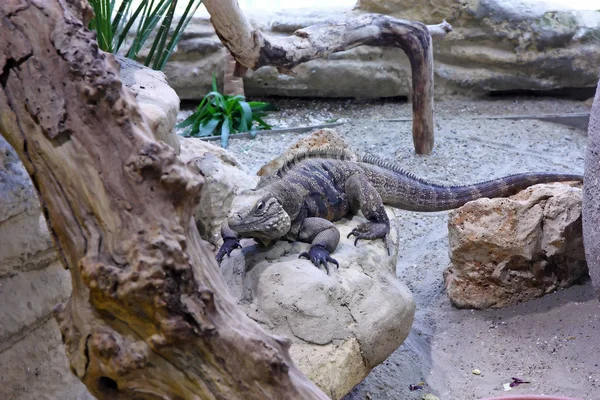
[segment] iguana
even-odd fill
[[[242,193],[234,199],[230,216],[222,225],[221,234],[224,241],[216,256],[219,263],[236,248],[241,248],[239,237],[255,238],[266,245],[280,239],[311,243],[310,251],[298,255],[311,260],[315,266],[324,265],[329,273],[328,262],[340,267],[338,262],[329,255],[337,248],[340,236],[339,232],[332,222],[339,220],[348,214],[356,214],[359,209],[367,220],[351,231],[348,237],[355,236],[354,245],[361,239],[385,239],[391,228],[383,204],[405,210],[431,212],[457,208],[470,201],[485,197],[507,197],[535,184],[565,181],[583,181],[583,176],[546,173],[527,173],[512,175],[468,186],[444,186],[431,183],[403,170],[397,164],[371,156],[360,157],[345,149],[327,148],[321,150],[304,152],[297,155],[267,177],[262,177],[256,188]]]

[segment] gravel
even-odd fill
[[[418,399],[430,392],[445,400],[465,400],[519,393],[542,394],[560,394],[589,400],[600,398],[600,377],[597,358],[600,353],[600,306],[589,283],[574,286],[533,301],[499,310],[479,311],[454,309],[443,291],[442,272],[448,265],[447,213],[419,213],[398,211],[404,220],[396,275],[412,289],[417,305],[417,312],[411,333],[405,343],[348,395],[344,400],[375,399]],[[429,156],[414,155],[410,122],[393,122],[384,120],[411,117],[411,106],[402,99],[372,101],[271,99],[280,109],[268,117],[269,122],[280,127],[304,126],[336,120],[345,124],[335,128],[356,151],[397,161],[409,172],[439,183],[468,184],[517,172],[540,171],[583,173],[586,132],[571,127],[535,120],[508,120],[472,119],[479,116],[579,112],[589,112],[589,103],[566,99],[514,97],[473,100],[445,99],[436,103],[435,126],[435,148]],[[278,134],[261,133],[254,139],[232,138],[228,148],[253,173],[305,134],[288,133]],[[502,387],[514,376],[529,381],[506,393]],[[409,391],[409,385],[425,381],[423,390]],[[479,369],[482,375],[473,375],[472,369]]]

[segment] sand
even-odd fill
[[[447,213],[419,213],[398,211],[404,222],[401,238],[397,275],[412,290],[417,306],[413,328],[406,342],[347,396],[345,400],[372,399],[420,399],[426,393],[433,393],[443,400],[465,400],[512,394],[559,394],[584,399],[600,399],[600,302],[595,298],[589,281],[532,301],[503,309],[480,311],[455,309],[450,303],[443,289],[442,272],[448,265]],[[589,111],[589,104],[577,101],[548,98],[500,98],[476,100],[446,99],[435,104],[436,143],[433,153],[427,156],[417,156],[413,152],[410,123],[382,121],[410,116],[410,105],[401,100],[373,101],[339,100],[275,100],[280,109],[268,119],[280,126],[296,126],[336,119],[347,123],[337,128],[351,146],[361,152],[395,160],[417,175],[440,183],[467,184],[517,172],[540,171],[583,173],[586,132],[571,127],[534,120],[499,120],[471,119],[475,116]],[[256,139],[231,139],[229,148],[252,173],[305,134],[260,134]],[[505,393],[502,385],[517,376],[530,382]],[[408,385],[425,381],[423,390],[410,391]],[[473,375],[472,369],[480,369],[481,375]]]

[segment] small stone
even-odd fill
[[[432,394],[424,394],[421,399],[424,400],[441,400],[438,397]]]
[[[475,375],[481,375],[481,371],[478,369],[473,369],[472,372]]]

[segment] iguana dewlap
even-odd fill
[[[360,210],[368,221],[358,225],[348,236],[355,236],[355,246],[359,239],[385,239],[390,229],[389,221],[384,209],[384,204],[404,210],[431,212],[457,208],[470,201],[485,197],[489,198],[510,196],[534,184],[567,181],[583,181],[583,176],[546,173],[528,173],[512,175],[489,181],[467,186],[444,186],[431,183],[404,171],[395,164],[371,156],[359,157],[345,150],[327,149],[299,154],[269,177],[262,178],[255,189],[243,192],[234,199],[229,219],[222,226],[223,244],[216,255],[218,263],[235,248],[240,248],[239,237],[255,238],[265,244],[278,240],[300,241],[310,243],[310,250],[299,255],[310,259],[318,267],[321,263],[327,268],[329,262],[339,265],[330,255],[338,245],[340,234],[332,222],[339,220],[348,214],[355,214]]]

